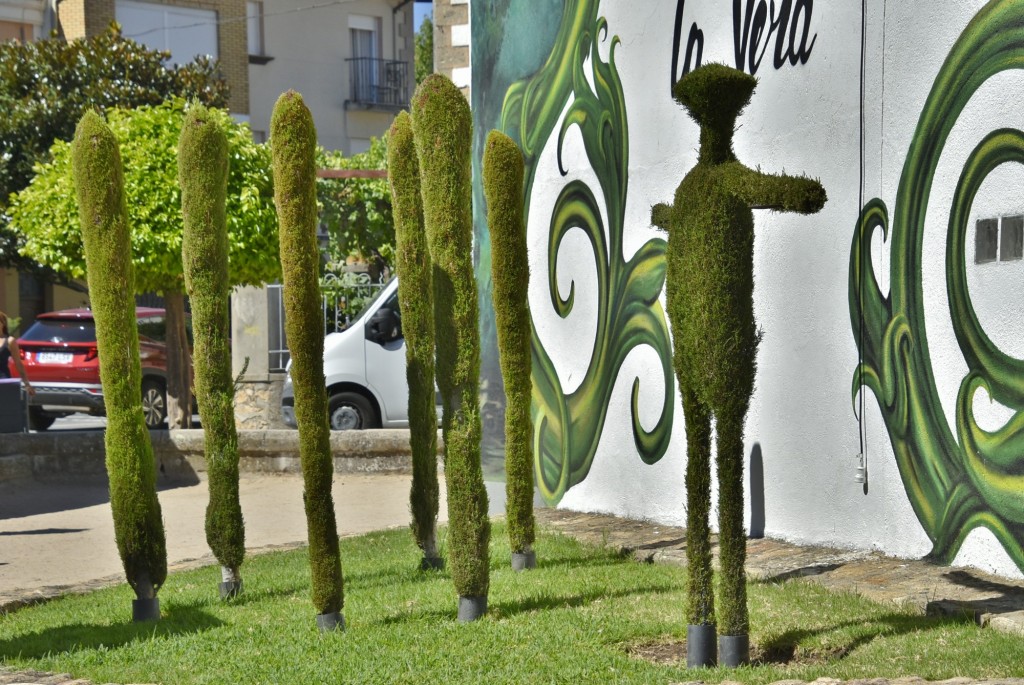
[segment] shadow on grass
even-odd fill
[[[194,607],[179,605],[166,608],[163,618],[158,622],[135,623],[128,620],[108,625],[88,624],[64,625],[24,634],[13,638],[0,640],[0,661],[13,658],[33,659],[61,653],[72,653],[100,648],[115,649],[137,642],[159,637],[200,633],[223,625],[222,621]],[[125,613],[130,614],[130,606],[125,605]]]
[[[547,610],[572,609],[583,607],[598,601],[645,595],[659,595],[678,591],[681,586],[671,585],[652,585],[647,587],[612,591],[597,589],[592,591],[569,594],[540,594],[509,601],[501,601],[489,603],[487,616],[493,620],[503,620],[521,614]],[[382,619],[380,624],[387,625],[416,621],[454,620],[457,613],[457,604],[453,602],[450,609],[442,610],[406,611],[395,613]]]
[[[827,663],[844,659],[857,649],[881,637],[892,637],[934,629],[947,625],[972,623],[964,617],[939,617],[917,616],[894,613],[867,620],[851,620],[838,622],[821,628],[812,629],[794,628],[758,643],[752,662],[756,665],[800,663],[799,664]],[[861,627],[864,631],[845,642],[837,640],[839,644],[826,650],[811,651],[803,644],[810,639],[839,632],[852,627]]]

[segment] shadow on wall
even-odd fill
[[[764,537],[765,523],[765,501],[764,470],[762,450],[760,443],[755,443],[751,451],[749,469],[750,508],[751,514],[748,538],[759,539]]]

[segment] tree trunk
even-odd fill
[[[167,423],[170,430],[190,428],[192,418],[190,371],[191,361],[185,323],[184,296],[183,292],[168,292],[164,294],[165,301],[167,333],[166,341],[167,351],[167,382],[166,386],[167,406]]]

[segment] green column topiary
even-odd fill
[[[178,146],[179,179],[183,219],[182,256],[186,290],[191,302],[194,337],[193,357],[196,393],[203,425],[210,500],[206,512],[206,536],[208,544],[222,567],[221,597],[238,595],[242,588],[240,569],[245,553],[244,526],[239,498],[239,470],[238,437],[234,420],[233,403],[234,390],[231,369],[228,264],[228,244],[225,211],[229,162],[226,132],[203,105],[193,105],[186,114]]]
[[[483,160],[483,180],[492,250],[493,298],[501,369],[506,398],[505,422],[506,514],[514,568],[518,570],[535,567],[535,553],[532,548],[535,538],[533,505],[534,485],[532,443],[533,429],[531,418],[532,389],[531,370],[531,327],[528,301],[529,271],[525,225],[523,218],[523,187],[524,165],[522,154],[512,138],[494,129],[488,134]]]
[[[298,93],[289,90],[278,99],[272,114],[271,131],[275,201],[278,210],[286,333],[291,352],[291,372],[294,388],[295,413],[298,426],[312,581],[312,597],[320,630],[343,629],[343,581],[332,493],[333,463],[331,452],[327,397],[323,371],[324,325],[319,280],[319,256],[316,235],[318,217],[315,182],[316,132],[311,114]]]
[[[117,546],[128,580],[137,597],[133,604],[133,620],[159,619],[158,591],[167,576],[165,537],[156,489],[156,465],[148,431],[145,425],[141,402],[141,367],[135,311],[130,239],[118,141],[99,115],[90,110],[79,121],[72,147],[72,164],[82,232],[90,300],[94,315],[107,422],[105,437],[106,462]]]
[[[674,87],[674,97],[700,126],[699,161],[678,186],[672,207],[655,206],[651,221],[668,230],[666,295],[675,341],[675,364],[687,414],[688,468],[701,471],[687,474],[689,534],[697,538],[691,563],[690,621],[710,622],[715,618],[710,586],[710,556],[704,542],[706,524],[692,519],[708,509],[710,483],[707,422],[713,415],[717,428],[719,499],[720,572],[718,602],[719,645],[725,666],[748,661],[748,619],[745,582],[745,536],[743,526],[743,427],[756,373],[756,351],[759,339],[753,316],[753,207],[813,214],[827,201],[825,192],[819,182],[806,178],[767,174],[749,169],[738,162],[731,145],[736,119],[749,101],[757,82],[753,77],[724,65],[708,64],[684,76]]]
[[[485,614],[489,581],[488,550],[490,529],[487,494],[483,482],[480,451],[481,425],[478,396],[480,358],[477,296],[472,265],[471,170],[471,116],[466,98],[448,78],[435,74],[426,78],[416,91],[412,103],[414,140],[420,171],[425,226],[433,265],[432,279],[436,341],[437,382],[442,396],[445,464],[449,520],[449,563],[454,585],[460,597],[459,618],[466,622]]]
[[[406,345],[410,435],[412,452],[413,476],[410,497],[413,536],[423,553],[421,569],[443,568],[443,561],[437,551],[436,522],[439,505],[439,486],[437,472],[437,420],[435,399],[434,322],[431,293],[431,262],[424,225],[419,173],[409,113],[402,111],[394,120],[388,136],[388,164],[396,238],[396,264],[403,333]]]

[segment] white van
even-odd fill
[[[397,294],[397,278],[392,278],[344,331],[327,335],[324,342],[324,372],[328,395],[330,430],[408,427],[408,387],[406,377],[406,353]],[[288,426],[297,427],[294,410],[294,394],[289,372],[282,393],[282,418]]]

